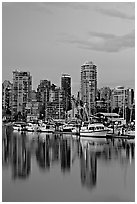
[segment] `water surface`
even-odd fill
[[[120,139],[115,139],[113,140],[104,138],[100,139],[89,140],[71,136],[65,134],[63,135],[39,133],[41,134],[31,133],[23,133],[23,134],[16,132],[6,134],[3,130],[2,141],[2,201],[19,202],[51,201],[54,202],[58,201],[71,202],[71,201],[84,202],[108,202],[120,202],[135,201],[135,159],[134,150],[135,146],[134,141],[129,140],[125,141]]]

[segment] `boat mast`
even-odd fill
[[[131,124],[132,117],[133,107],[131,106],[130,118],[130,122]]]
[[[125,117],[124,118],[125,109],[125,90],[124,88],[123,101],[123,120]]]
[[[60,88],[59,90],[59,120],[60,118]]]
[[[47,121],[47,87],[45,90],[45,121]]]
[[[91,105],[90,100],[91,102],[90,95],[90,90],[91,82],[90,80],[88,85],[89,85],[88,89],[89,88],[88,92],[89,90],[89,110],[88,119],[90,123],[91,108]]]

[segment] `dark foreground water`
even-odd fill
[[[3,163],[2,172],[2,201],[11,201],[9,202],[21,201],[25,202],[29,201],[33,202],[48,201],[54,202],[59,201],[69,202],[74,201],[81,202],[98,202],[102,201],[105,202],[110,201],[117,202],[135,201],[135,159],[134,150],[135,146],[134,141],[126,141],[115,139],[116,140],[94,139],[94,144],[91,139],[89,141],[68,135],[60,135],[27,133],[23,134],[17,133],[7,134],[3,130],[2,141],[2,165]]]

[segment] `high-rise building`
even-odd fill
[[[31,121],[32,120],[33,121],[38,119],[39,117],[39,102],[37,100],[36,96],[37,92],[34,90],[32,90],[31,98],[31,102],[28,102],[26,105],[26,109],[25,107],[26,113],[27,121]]]
[[[63,101],[64,111],[68,111],[71,110],[71,76],[67,74],[62,74],[61,79],[61,83],[62,97],[63,97],[62,99]]]
[[[127,105],[129,108],[133,108],[132,107],[134,103],[134,89],[130,88],[129,87],[126,91],[127,97]]]
[[[2,109],[6,111],[8,110],[11,111],[12,105],[12,83],[10,81],[6,80],[2,83]]]
[[[37,101],[39,102],[39,106],[40,118],[47,120],[54,119],[63,119],[65,116],[63,108],[62,97],[62,92],[59,87],[58,87],[54,84],[51,83],[51,81],[45,80],[41,80],[39,86],[38,84],[37,93]]]
[[[16,113],[21,112],[22,116],[25,112],[25,109],[27,102],[31,102],[31,98],[32,84],[32,75],[31,77],[30,72],[19,71],[15,70],[17,71],[13,71],[13,86],[12,105],[12,113],[14,114],[18,114]]]
[[[124,107],[125,103],[126,93],[125,87],[121,86],[119,86],[115,87],[112,91],[112,111],[116,108],[120,108]]]
[[[63,107],[62,97],[62,93],[60,89],[60,87],[57,87],[52,85],[50,90],[50,94],[49,101],[47,106],[46,115],[47,119],[64,119],[65,117],[65,113]]]
[[[50,95],[51,81],[47,80],[40,80],[40,84],[38,86],[36,95],[37,99],[37,102],[39,102],[39,105],[40,119],[42,116],[43,120],[45,118],[46,120],[46,114],[47,114],[46,110],[47,112],[47,107],[49,100]]]
[[[46,104],[49,100],[49,91],[51,86],[51,82],[47,80],[40,80],[40,84],[38,85],[37,92],[37,101],[42,102],[42,104]]]
[[[126,107],[131,108],[132,104],[133,106],[134,100],[134,90],[130,88],[126,88],[122,86],[118,86],[114,88],[112,92],[112,110],[116,108],[122,108]]]
[[[96,100],[97,94],[97,68],[95,64],[93,64],[93,62],[89,61],[91,62],[87,62],[81,66],[81,99],[86,106],[88,110],[88,114],[90,115],[95,113]]]
[[[118,86],[114,88],[112,92],[112,103],[111,101],[112,105],[111,110],[114,111],[118,112],[124,119],[126,119],[127,122],[130,121],[134,120],[135,113],[134,98],[134,90],[130,88],[126,88],[122,86]]]

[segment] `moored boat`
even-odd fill
[[[68,133],[72,133],[72,130],[76,129],[75,128],[74,124],[66,124],[64,125],[63,126],[62,131]]]
[[[38,126],[39,125],[34,123],[28,122],[30,123],[27,123],[26,127],[26,131],[32,132],[37,131]]]
[[[22,131],[26,130],[26,124],[23,122],[15,122],[12,124],[13,130],[14,131]]]
[[[127,133],[128,136],[135,136],[135,130],[128,130]]]
[[[47,132],[50,133],[48,132],[54,133],[55,132],[55,128],[54,125],[50,124],[41,123],[43,124],[39,125],[39,127],[37,129],[38,132]]]
[[[80,136],[89,137],[106,137],[107,133],[107,132],[110,130],[103,125],[104,124],[98,123],[92,123],[94,124],[89,124],[84,126],[84,125],[82,126],[80,132]]]

